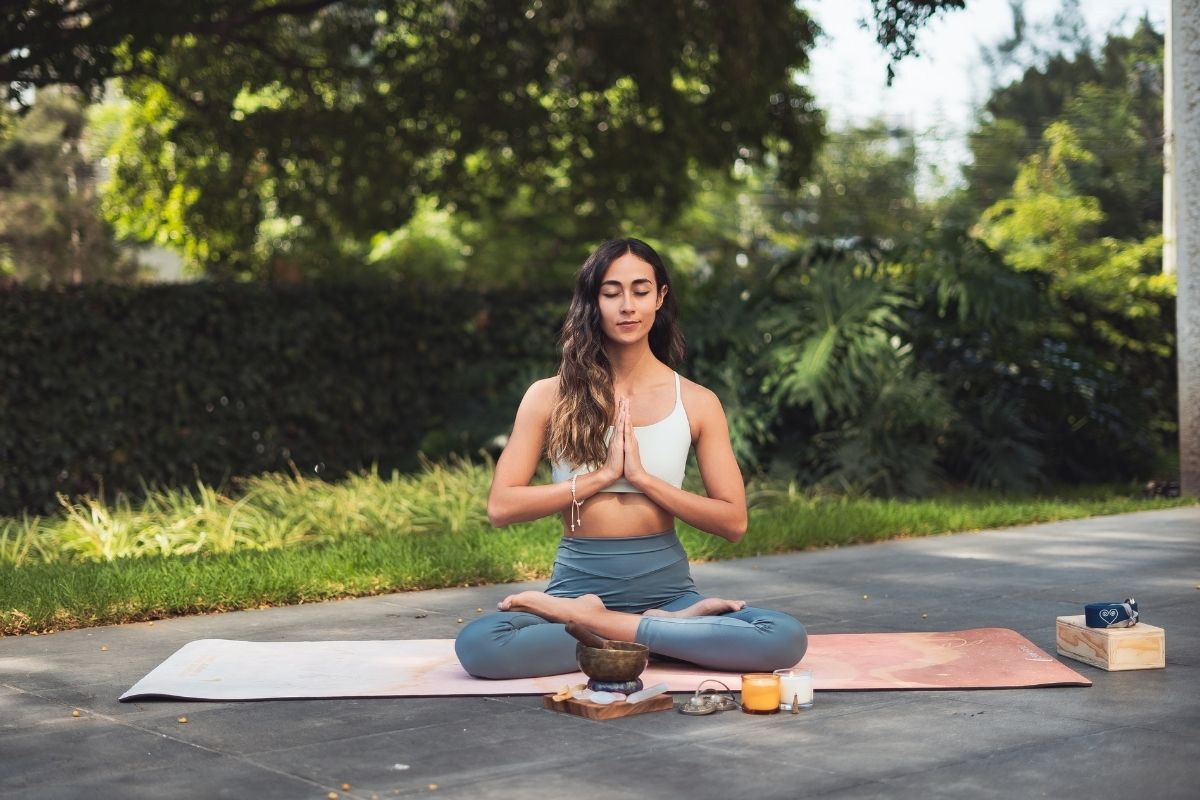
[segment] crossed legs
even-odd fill
[[[644,616],[681,617],[713,616],[744,609],[746,604],[742,601],[727,600],[719,598],[704,598],[688,607],[677,611],[650,609],[642,615],[608,610],[598,596],[589,593],[575,598],[552,596],[540,591],[526,591],[508,596],[496,605],[502,611],[522,611],[540,616],[547,621],[561,623],[576,622],[604,638],[630,642],[637,641],[638,629]]]
[[[651,610],[641,615],[609,610],[594,594],[573,598],[554,597],[541,592],[524,592],[507,597],[499,604],[501,611],[476,619],[462,630],[454,645],[462,667],[476,677],[502,679],[575,672],[575,640],[565,632],[564,622],[575,621],[605,638],[645,643],[653,653],[719,670],[738,671],[768,670],[797,664],[806,650],[808,636],[797,619],[777,611],[748,607],[742,602],[705,597],[677,610]]]

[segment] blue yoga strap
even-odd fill
[[[1085,622],[1088,627],[1095,628],[1115,628],[1131,627],[1137,623],[1139,616],[1137,602],[1132,598],[1128,598],[1123,602],[1093,603],[1085,605]]]

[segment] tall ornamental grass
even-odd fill
[[[357,536],[371,537],[439,532],[452,534],[487,527],[485,500],[492,474],[492,464],[457,460],[447,464],[425,462],[419,473],[382,476],[375,470],[354,474],[335,484],[305,477],[295,470],[291,475],[267,474],[236,482],[228,493],[200,482],[195,489],[147,490],[143,501],[135,505],[121,495],[112,504],[91,496],[72,500],[59,496],[63,511],[55,516],[0,518],[0,564],[19,566],[43,563],[110,561],[120,558],[225,553],[246,550],[269,550],[322,543]]]
[[[151,557],[175,557],[293,549],[358,538],[377,539],[421,535],[454,537],[491,531],[486,516],[486,498],[493,470],[493,463],[456,459],[447,464],[425,461],[420,472],[383,477],[376,469],[353,474],[336,483],[304,477],[298,470],[238,480],[224,490],[199,482],[194,489],[145,490],[145,499],[135,505],[122,496],[109,503],[98,497],[60,498],[62,512],[56,515],[0,519],[0,566],[19,568],[42,564],[71,564]],[[746,490],[752,514],[752,534],[735,552],[776,552],[886,537],[1019,524],[1177,504],[1181,501],[1145,501],[1131,497],[1132,490],[1109,487],[1076,487],[1047,496],[966,490],[923,500],[878,499],[867,496],[801,488],[792,482],[752,480]],[[694,559],[728,557],[734,550],[715,537],[692,532],[680,525]],[[688,475],[688,488],[702,492],[694,471]],[[556,521],[547,518],[534,525],[556,530]]]

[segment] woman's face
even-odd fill
[[[598,297],[602,328],[605,337],[619,344],[630,344],[647,337],[654,322],[656,312],[661,307],[667,291],[667,286],[657,287],[652,266],[631,253],[625,253],[610,264],[604,273]]]

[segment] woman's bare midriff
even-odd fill
[[[581,508],[582,526],[577,522],[575,532],[571,531],[567,513],[562,514],[565,536],[606,538],[639,536],[659,533],[672,528],[674,524],[674,517],[643,494],[626,492],[600,492],[587,499]]]

